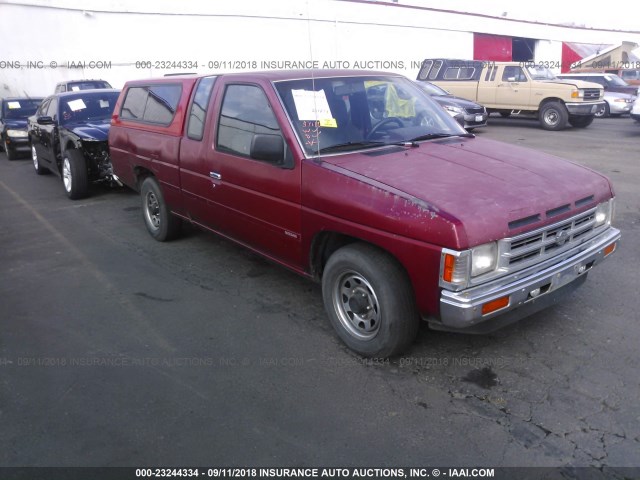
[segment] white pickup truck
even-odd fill
[[[504,118],[513,115],[536,115],[542,127],[547,130],[562,130],[570,123],[573,127],[584,128],[591,124],[595,114],[602,105],[604,93],[601,85],[594,83],[570,79],[558,79],[545,67],[526,62],[492,62],[472,60],[427,59],[423,62],[417,81],[429,81],[447,90],[453,94],[484,105],[489,112],[499,112]]]

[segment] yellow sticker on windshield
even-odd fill
[[[319,120],[320,124],[320,127],[337,128],[337,123],[335,118],[326,118],[328,119]]]
[[[20,109],[21,107],[19,102],[15,101],[9,101],[8,104],[8,108],[11,109]]]

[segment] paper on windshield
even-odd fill
[[[71,91],[79,91],[80,89],[80,87],[78,86],[71,86]]]
[[[7,104],[9,109],[20,109],[21,107],[20,103],[16,101],[8,101]]]
[[[105,100],[99,100],[100,109],[101,108],[109,108],[109,101]]]
[[[70,109],[75,112],[76,111],[82,110],[87,108],[86,105],[82,99],[77,99],[67,102],[67,103]]]
[[[299,120],[304,121],[320,121],[320,126],[337,127],[336,121],[334,119],[325,94],[324,90],[317,91],[299,90],[291,90]]]

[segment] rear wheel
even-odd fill
[[[34,145],[32,145],[31,148],[32,159],[34,167],[35,170],[38,175],[42,175],[48,172],[48,170],[40,165],[39,160],[36,149]]]
[[[419,317],[415,303],[411,284],[405,272],[395,259],[373,246],[357,243],[340,248],[329,258],[323,274],[322,285],[324,305],[333,326],[341,340],[351,349],[361,355],[368,357],[387,357],[400,354],[415,340],[419,325]]]
[[[70,199],[78,199],[86,197],[89,192],[89,187],[88,172],[85,158],[80,151],[72,149],[66,151],[62,163],[62,178],[65,191]]]
[[[172,214],[169,209],[164,200],[163,194],[157,181],[154,177],[146,177],[142,183],[141,188],[141,192],[143,216],[147,229],[153,238],[159,241],[165,241],[170,240],[178,236],[181,226],[181,219]]]
[[[546,130],[550,130],[555,131],[565,129],[568,121],[568,113],[566,107],[561,102],[555,101],[551,101],[542,106],[539,113],[539,120],[542,127]]]

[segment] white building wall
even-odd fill
[[[473,32],[541,38],[535,61],[560,60],[561,41],[612,44],[625,40],[640,43],[640,34],[548,26],[480,16],[375,3],[348,2],[335,0],[235,0],[231,1],[161,0],[0,0],[0,96],[21,95],[41,96],[51,94],[57,82],[64,79],[103,78],[119,89],[128,79],[162,75],[176,71],[219,72],[252,68],[267,69],[278,61],[316,61],[318,66],[364,67],[397,72],[415,78],[421,60],[427,57],[473,58]],[[198,68],[157,69],[136,68],[136,61],[198,61]],[[67,68],[68,62],[86,62],[90,61],[110,62],[111,68]],[[26,61],[32,61],[42,68],[25,68]]]

